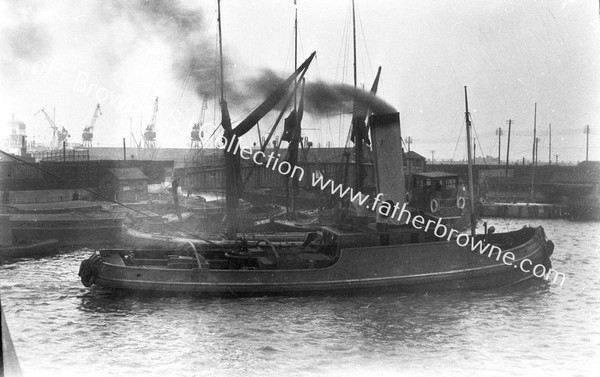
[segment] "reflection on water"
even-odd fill
[[[210,376],[333,375],[337,376],[388,375],[464,375],[465,370],[475,374],[552,375],[592,375],[600,346],[600,281],[599,224],[579,223],[555,220],[542,222],[547,234],[556,244],[552,266],[568,276],[563,288],[536,279],[513,287],[487,291],[349,296],[223,298],[159,297],[83,287],[77,276],[79,262],[91,253],[87,249],[38,260],[27,260],[0,267],[2,301],[22,367],[27,376],[69,375]],[[493,225],[501,232],[503,227],[518,228],[526,222],[495,220]]]

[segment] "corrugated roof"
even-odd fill
[[[136,168],[111,168],[107,171],[115,177],[120,180],[147,180],[148,178],[140,169]]]

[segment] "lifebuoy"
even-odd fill
[[[430,203],[430,209],[433,214],[439,210],[439,203],[437,199],[433,198]]]
[[[460,196],[457,199],[457,207],[460,209],[464,209],[466,202],[464,197]]]

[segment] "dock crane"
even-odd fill
[[[102,115],[101,111],[100,106],[98,103],[97,105],[89,125],[86,127],[84,127],[83,134],[82,133],[83,145],[85,147],[92,147],[93,135],[94,127],[97,119],[99,115]]]
[[[191,149],[197,149],[201,147],[201,141],[204,136],[200,130],[204,122],[205,114],[207,107],[207,101],[206,97],[204,97],[201,108],[200,114],[198,120],[198,122],[193,124],[191,135]]]
[[[155,98],[154,109],[151,123],[145,127],[145,131],[143,135],[144,144],[145,148],[155,148],[156,132],[155,133],[156,124],[156,120],[158,109],[158,97]]]
[[[43,113],[50,125],[53,130],[53,135],[51,144],[52,148],[60,149],[65,141],[70,137],[70,135],[67,130],[63,127],[59,128],[54,121],[48,114],[44,108],[33,114],[36,115],[41,112]]]

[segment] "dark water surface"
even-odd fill
[[[82,287],[77,274],[80,261],[92,254],[90,249],[84,249],[38,260],[25,260],[0,267],[0,290],[2,303],[24,374],[30,376],[319,376],[466,375],[554,375],[559,376],[598,375],[600,361],[600,223],[578,223],[559,220],[513,220],[491,219],[499,232],[531,223],[543,225],[549,238],[556,244],[552,267],[568,275],[563,287],[536,280],[513,287],[486,291],[354,296],[227,298],[151,297]]]

